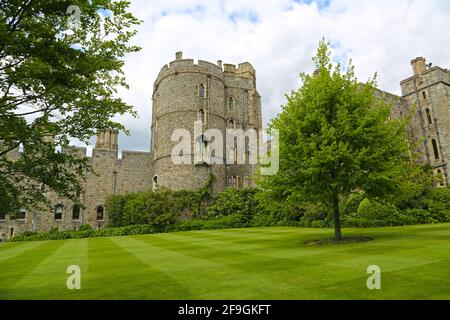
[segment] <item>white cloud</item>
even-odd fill
[[[314,1],[262,0],[247,1],[237,0],[224,1],[180,0],[165,1],[131,0],[131,10],[139,18],[144,20],[134,41],[143,48],[141,52],[127,56],[125,70],[130,87],[128,91],[121,90],[119,94],[139,112],[140,118],[122,117],[118,119],[124,122],[131,133],[130,137],[120,136],[120,149],[148,150],[150,141],[151,99],[154,81],[161,67],[174,59],[175,51],[183,51],[186,58],[200,59],[214,62],[220,59],[227,63],[251,62],[257,71],[257,86],[262,98],[264,122],[268,121],[278,113],[285,100],[284,95],[299,86],[298,75],[302,71],[311,72],[313,67],[311,59],[321,38],[325,36],[334,46],[333,53],[341,59],[353,58],[358,78],[365,81],[377,71],[380,89],[400,94],[399,81],[411,75],[410,59],[423,55],[436,65],[450,67],[449,45],[450,41],[450,2],[446,0],[377,0],[371,1],[349,0]]]

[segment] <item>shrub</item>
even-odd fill
[[[356,214],[361,203],[365,198],[365,194],[363,193],[354,193],[349,196],[349,197],[345,203],[345,206],[343,212],[343,216],[352,215],[352,214]]]
[[[429,190],[426,197],[423,202],[424,206],[424,209],[428,211],[431,215],[429,221],[434,220],[434,222],[428,222],[426,223],[445,222],[450,222],[450,188],[434,188]]]
[[[78,229],[79,231],[83,231],[92,230],[92,229],[91,225],[87,224],[82,224],[84,225],[80,225]]]
[[[380,202],[374,200],[364,199],[359,206],[357,212],[343,217],[343,222],[344,226],[361,227],[366,227],[364,228],[372,227],[393,226],[402,225],[407,221],[409,224],[410,219],[400,214],[394,205],[388,203]]]
[[[248,221],[253,217],[256,211],[256,202],[255,198],[256,190],[249,188],[238,190],[229,188],[224,192],[220,193],[213,204],[207,208],[207,219],[213,219],[231,215],[240,215]]]

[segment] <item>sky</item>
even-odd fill
[[[122,116],[117,118],[131,131],[129,136],[121,134],[119,138],[119,146],[121,150],[149,151],[150,145],[151,99],[154,82],[161,67],[175,59],[175,52],[182,51],[184,58],[236,64],[249,61],[256,70],[258,91],[262,97],[263,124],[267,123],[281,111],[281,107],[285,102],[285,95],[300,87],[299,72],[313,72],[312,58],[322,37],[326,38],[331,44],[334,62],[340,62],[344,65],[352,58],[358,80],[365,81],[378,72],[378,88],[400,95],[400,81],[413,75],[410,62],[415,57],[422,56],[435,65],[450,69],[450,0],[248,0],[131,0],[130,11],[143,22],[138,28],[138,34],[131,42],[142,47],[140,52],[131,54],[126,57],[124,69],[130,89],[119,90],[119,95],[127,102],[134,106],[140,117]]]

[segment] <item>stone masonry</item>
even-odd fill
[[[258,131],[262,129],[261,98],[256,89],[256,73],[250,62],[242,63],[237,66],[219,61],[215,64],[200,60],[196,63],[191,59],[184,59],[179,51],[173,61],[162,67],[153,87],[153,110],[151,124],[151,150],[147,152],[122,151],[122,158],[118,159],[118,131],[107,129],[99,132],[90,162],[95,172],[88,175],[84,185],[84,192],[78,196],[84,206],[84,210],[66,199],[61,199],[48,189],[46,193],[54,208],[41,212],[35,211],[23,212],[23,219],[11,220],[8,215],[0,218],[0,239],[4,240],[27,231],[73,230],[86,223],[98,229],[108,225],[107,196],[156,189],[161,186],[177,190],[183,189],[194,190],[204,185],[210,174],[214,174],[213,192],[218,193],[228,187],[241,188],[253,185],[251,179],[256,165],[249,164],[250,148],[246,142],[244,149],[246,164],[227,164],[225,157],[231,152],[238,153],[225,144],[222,151],[224,159],[222,164],[195,163],[194,158],[198,145],[210,143],[203,135],[194,137],[194,121],[200,121],[202,130],[217,129],[225,136],[226,128],[249,130],[254,129]],[[376,93],[393,106],[392,117],[399,118],[407,116],[412,110],[413,118],[408,129],[412,142],[418,146],[423,162],[432,165],[436,178],[436,186],[445,186],[449,184],[450,134],[450,71],[437,66],[427,65],[423,57],[412,60],[413,76],[401,82],[402,97],[382,91]],[[171,141],[175,129],[185,129],[192,137],[189,156],[193,161],[188,164],[176,165],[172,162],[171,153],[178,141]],[[75,153],[79,157],[86,157],[86,148],[72,147],[62,151]]]

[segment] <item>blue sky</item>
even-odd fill
[[[262,98],[264,123],[276,116],[285,100],[284,95],[300,85],[298,77],[299,72],[311,72],[313,67],[311,59],[321,38],[326,37],[332,44],[334,61],[345,64],[352,57],[359,80],[365,81],[377,71],[380,88],[400,95],[399,81],[411,75],[410,60],[418,56],[425,56],[428,61],[446,68],[450,68],[450,0],[444,0],[253,0],[249,1],[241,0],[131,0],[131,9],[135,16],[144,20],[134,41],[144,49],[140,52],[126,57],[125,71],[130,85],[130,90],[120,90],[119,94],[127,101],[135,106],[140,115],[139,120],[126,116],[120,118],[131,132],[131,136],[120,135],[120,148],[128,150],[148,150],[150,141],[151,101],[153,83],[161,67],[174,59],[175,52],[182,51],[187,58],[238,64],[245,61],[252,63],[257,72],[257,86]]]

